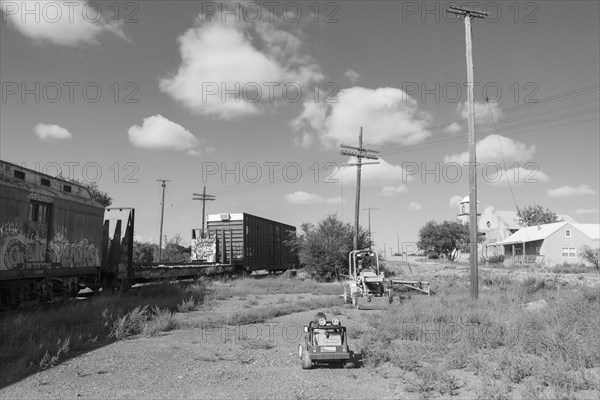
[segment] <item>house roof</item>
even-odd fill
[[[530,242],[545,239],[566,225],[570,225],[595,241],[600,238],[600,224],[575,224],[565,221],[554,223],[522,228],[504,240],[496,243],[499,245],[506,245],[518,243]]]
[[[496,244],[503,245],[541,240],[545,239],[552,234],[562,227],[569,223],[564,221],[549,224],[545,224],[541,225],[522,228],[504,240],[496,243]]]

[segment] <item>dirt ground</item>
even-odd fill
[[[411,397],[398,382],[388,379],[389,375],[376,373],[365,368],[346,369],[338,366],[317,366],[310,370],[301,369],[297,349],[304,336],[303,327],[314,317],[314,310],[279,317],[260,324],[237,326],[222,326],[217,323],[203,324],[203,321],[215,321],[219,315],[240,307],[248,301],[231,299],[211,302],[200,310],[177,315],[186,322],[197,327],[172,331],[153,338],[142,337],[121,341],[75,357],[3,389],[0,394],[3,399],[14,398],[62,398],[202,398],[211,399],[234,398],[266,398],[281,399],[344,398],[351,399]],[[363,314],[371,312],[344,308],[338,318],[351,330],[362,324]],[[260,305],[275,301],[279,295],[264,295],[258,301]],[[350,340],[350,348],[356,350],[354,341]]]
[[[2,389],[0,395],[2,399],[15,398],[34,399],[102,398],[149,399],[163,398],[244,399],[268,398],[275,399],[314,399],[318,398],[353,399],[419,398],[419,393],[410,390],[411,374],[385,364],[377,369],[366,368],[359,363],[358,368],[348,369],[337,366],[319,366],[309,370],[302,370],[297,350],[304,337],[303,328],[317,311],[326,311],[329,318],[336,316],[351,331],[364,327],[369,314],[379,311],[357,310],[341,306],[326,310],[312,310],[278,317],[260,324],[233,326],[226,326],[217,322],[227,314],[248,306],[248,300],[244,298],[209,301],[198,310],[176,315],[186,328],[163,333],[157,337],[140,337],[119,341],[72,358]],[[389,261],[387,266],[404,276],[425,275],[434,278],[441,275],[468,275],[468,264],[413,263],[409,269],[407,264],[398,259]],[[480,384],[476,377],[457,371],[457,398],[476,398]],[[291,298],[298,295],[257,295],[254,305],[263,306],[280,302],[282,297]],[[567,279],[598,285],[598,273],[587,276],[574,276]],[[357,339],[349,339],[350,349],[357,352]],[[511,272],[526,276],[526,272]]]

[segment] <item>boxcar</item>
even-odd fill
[[[4,161],[0,161],[0,305],[4,307],[38,302],[47,299],[68,297],[78,292],[80,283],[93,284],[98,277],[101,260],[104,207],[93,200],[89,192],[85,187],[69,181],[54,177]]]
[[[226,258],[230,257],[233,263],[237,268],[247,271],[265,270],[274,271],[282,271],[297,267],[297,256],[293,249],[285,242],[291,235],[295,235],[296,227],[245,213],[208,214],[207,223],[207,230],[209,235],[217,236],[217,252]]]

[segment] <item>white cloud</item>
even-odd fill
[[[401,186],[406,183],[411,182],[414,178],[413,174],[408,174],[401,166],[388,163],[385,159],[379,157],[378,164],[371,164],[363,165],[361,171],[361,183],[370,186]],[[351,184],[356,182],[356,166],[345,166],[331,177],[345,184]],[[346,163],[356,163],[356,158],[350,157]],[[373,160],[363,159],[363,163],[370,162],[376,162]]]
[[[408,208],[411,210],[418,211],[423,209],[422,205],[416,202],[411,202]]]
[[[451,133],[455,133],[459,132],[463,129],[461,125],[456,122],[453,122],[447,126],[444,130],[444,132]]]
[[[475,120],[476,125],[490,125],[502,118],[503,114],[497,102],[495,103],[485,103],[474,102]],[[467,102],[463,103],[459,103],[457,106],[457,111],[460,116],[464,119],[468,119],[468,103]]]
[[[72,135],[68,130],[57,125],[49,124],[45,124],[39,123],[34,127],[34,131],[40,140],[44,141],[56,139],[57,140],[68,139],[72,139]]]
[[[334,197],[326,199],[326,203],[328,204],[335,205],[344,203],[345,201],[341,196],[337,196],[335,197]]]
[[[589,214],[598,214],[600,210],[596,209],[576,209],[578,210],[574,211],[574,214],[580,215]]]
[[[564,186],[554,189],[548,190],[547,195],[550,197],[567,197],[587,195],[593,195],[597,193],[592,189],[589,185],[583,184],[576,188],[569,186]]]
[[[348,69],[344,74],[351,82],[353,84],[360,78],[360,74],[357,72],[351,69]]]
[[[528,147],[526,144],[498,135],[492,134],[477,142],[476,146],[477,162],[482,163],[503,163],[503,154],[504,156],[504,162],[508,165],[518,162],[524,162],[530,160],[535,152],[535,146],[533,145]],[[454,162],[463,165],[469,161],[469,152],[463,152],[463,153],[448,155],[444,157],[444,162],[449,163]]]
[[[334,205],[343,203],[345,201],[341,197],[323,198],[325,197],[315,194],[309,193],[302,191],[297,191],[285,195],[286,200],[290,203],[295,204],[304,205],[324,203]]]
[[[408,189],[406,185],[401,185],[397,186],[384,186],[381,190],[381,195],[385,197],[392,197],[396,195],[397,194],[404,193],[408,191]]]
[[[195,148],[201,143],[193,134],[180,125],[169,120],[160,115],[155,115],[143,119],[142,127],[134,125],[128,129],[129,140],[134,146],[149,149],[164,149],[187,150],[189,155],[196,155],[200,154],[199,150]]]
[[[449,201],[449,206],[453,208],[456,208],[459,204],[459,203],[464,197],[465,196],[455,195],[451,197]]]
[[[397,143],[408,145],[421,142],[432,134],[426,128],[432,117],[427,113],[418,111],[417,102],[400,89],[392,88],[385,88],[371,89],[359,87],[353,87],[339,91],[337,95],[337,102],[331,102],[314,105],[314,99],[305,101],[303,112],[291,122],[291,126],[297,131],[310,130],[318,136],[322,143],[331,146],[341,143],[351,144],[356,142],[360,127],[364,127],[363,141],[365,145],[380,145],[384,143]]]
[[[538,169],[527,169],[519,167],[520,168],[513,168],[506,170],[499,170],[496,168],[488,168],[488,174],[483,174],[479,177],[485,182],[492,185],[503,186],[508,186],[507,177],[511,185],[529,185],[549,182],[549,178],[545,173]]]
[[[37,0],[33,2],[19,2],[2,0],[0,4],[3,14],[3,21],[8,20],[10,25],[24,35],[30,38],[36,43],[50,42],[58,45],[74,47],[83,44],[98,44],[98,36],[104,33],[110,33],[127,40],[122,30],[123,22],[114,20],[113,16],[109,15],[111,10],[103,4],[85,1],[67,2],[44,0]],[[25,10],[33,12],[27,14]]]
[[[183,35],[178,38],[181,63],[176,72],[160,80],[160,89],[194,112],[223,119],[229,119],[262,113],[269,107],[284,101],[290,101],[296,97],[298,85],[305,88],[304,92],[308,93],[307,84],[323,79],[318,67],[309,56],[302,53],[302,42],[297,36],[277,28],[274,23],[263,21],[253,24],[244,24],[222,23],[218,21],[204,22],[201,14],[196,21],[196,26],[187,30]]]

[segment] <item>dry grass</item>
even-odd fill
[[[492,276],[482,281],[479,301],[471,302],[467,282],[451,278],[441,284],[435,297],[415,297],[396,308],[371,316],[368,321],[371,329],[363,334],[360,343],[366,365],[376,366],[389,362],[404,370],[416,373],[418,378],[412,388],[424,397],[434,396],[452,396],[457,388],[451,377],[443,371],[461,370],[479,376],[479,380],[495,382],[499,385],[482,385],[478,397],[484,398],[531,397],[522,390],[532,390],[536,387],[545,389],[535,395],[539,397],[574,397],[576,392],[586,390],[600,390],[597,377],[591,373],[600,367],[600,302],[597,288],[566,288],[533,276],[521,282],[512,281],[504,276]],[[547,302],[546,307],[536,311],[525,309],[524,304],[541,299]]]
[[[23,376],[52,366],[67,358],[114,341],[140,334],[151,336],[178,327],[172,313],[176,310],[191,309],[203,301],[206,291],[205,287],[199,283],[186,287],[167,283],[140,288],[127,295],[108,294],[96,296],[83,301],[74,301],[66,304],[50,305],[34,310],[15,312],[2,316],[0,337],[0,388]]]
[[[274,294],[301,294],[328,295],[338,295],[342,293],[343,289],[341,283],[320,283],[312,280],[290,279],[283,276],[278,276],[274,277],[267,277],[260,279],[250,278],[246,278],[228,281],[214,281],[210,286],[208,297],[217,300],[221,300],[236,297],[246,297],[252,295],[256,296]]]

